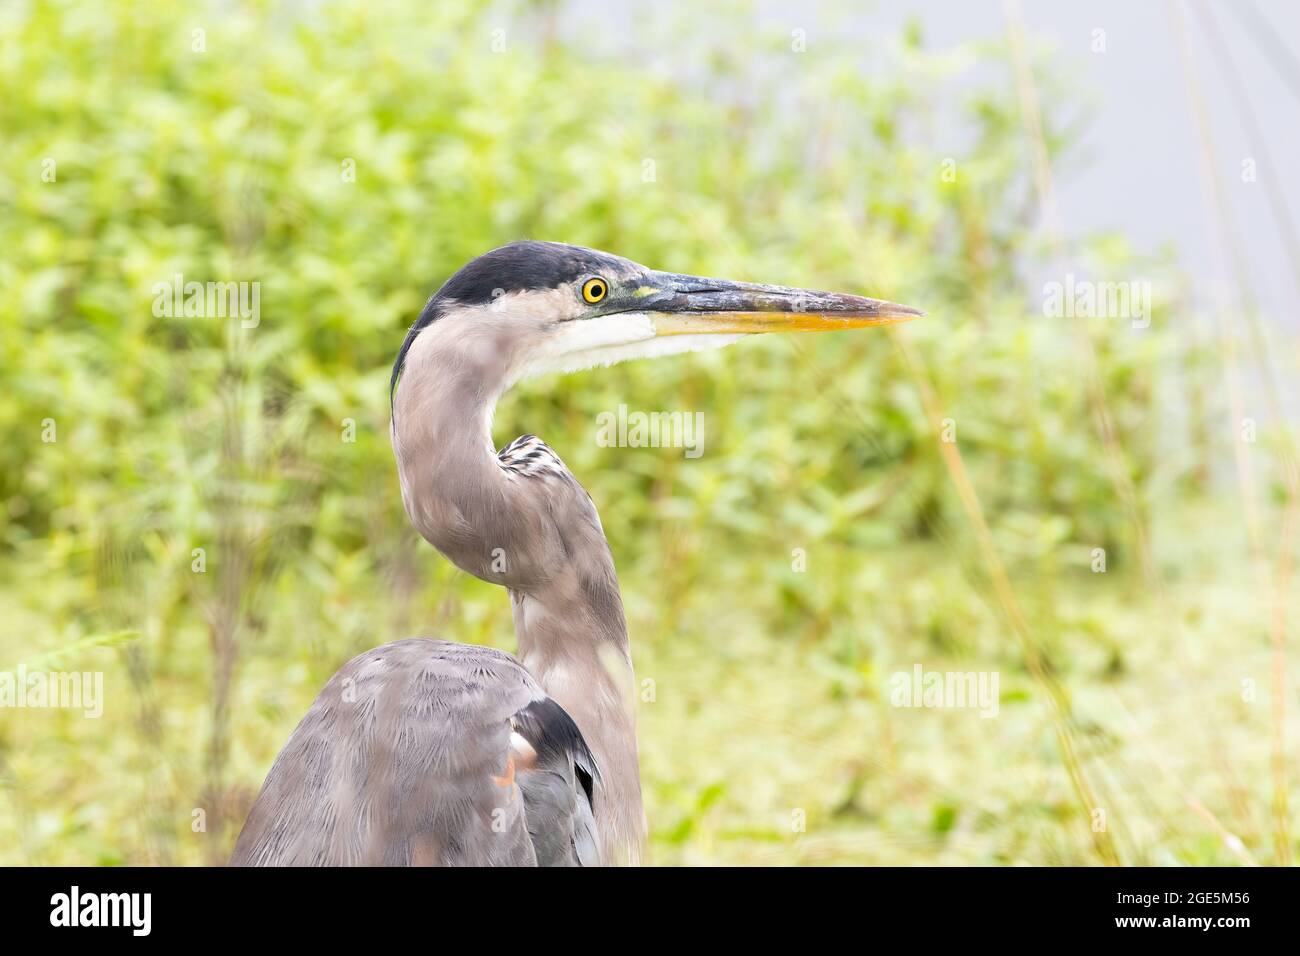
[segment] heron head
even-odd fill
[[[642,357],[654,357],[723,346],[750,335],[777,332],[832,331],[903,322],[924,313],[909,306],[854,295],[661,272],[609,253],[560,243],[519,240],[477,257],[453,275],[429,302],[408,335],[392,372],[394,388],[415,339],[433,325],[439,335],[500,368],[504,383],[552,371],[570,371]]]

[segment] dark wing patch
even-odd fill
[[[527,768],[518,772],[516,779],[522,795],[527,828],[538,866],[591,866],[600,862],[593,808],[595,784],[600,778],[596,763],[578,727],[560,705],[548,698],[533,701],[515,714],[511,722],[515,732],[533,751]]]
[[[545,766],[557,761],[566,761],[572,764],[575,775],[585,794],[589,805],[594,807],[594,784],[600,778],[595,759],[575,722],[559,704],[549,697],[531,702],[514,715],[513,722],[516,732],[531,744],[538,754],[538,766]]]

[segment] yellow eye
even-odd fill
[[[582,295],[585,301],[592,304],[600,302],[607,295],[608,289],[607,283],[601,278],[596,277],[586,280],[582,287]]]

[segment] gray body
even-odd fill
[[[509,783],[503,780],[513,725],[526,724],[534,706],[547,700],[545,693],[513,657],[495,649],[424,639],[392,643],[356,656],[334,675],[281,751],[239,839],[231,865],[572,865],[598,862],[590,803],[577,778],[580,763],[592,770],[590,755],[557,733],[553,752]],[[553,729],[528,726],[524,732],[536,738]]]
[[[606,253],[553,243],[520,242],[481,255],[446,282],[409,332],[394,368],[392,437],[406,513],[422,536],[462,570],[508,590],[518,645],[518,658],[493,649],[429,640],[405,640],[359,655],[331,679],[274,763],[235,847],[233,865],[453,865],[634,863],[640,861],[645,830],[637,763],[633,673],[626,624],[613,559],[592,500],[554,452],[530,434],[495,452],[490,429],[496,403],[507,387],[525,376],[715,347],[765,331],[849,328],[903,320],[920,313],[907,307],[861,297],[662,273]]]

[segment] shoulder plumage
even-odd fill
[[[501,466],[508,474],[524,477],[542,477],[549,476],[570,479],[570,472],[556,453],[539,438],[533,435],[524,435],[516,439],[500,450],[497,457]]]

